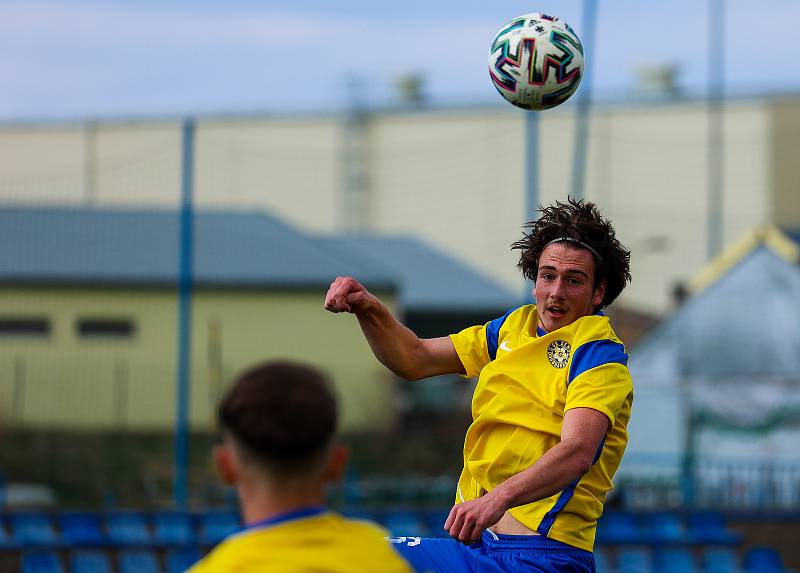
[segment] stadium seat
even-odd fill
[[[758,546],[750,549],[745,552],[743,560],[744,569],[749,573],[776,573],[785,571],[781,557],[776,550],[770,547],[762,546]]]
[[[726,547],[718,547],[716,548],[707,549],[704,553],[703,559],[704,569],[706,573],[739,573],[740,570],[736,553],[733,549]]]
[[[190,516],[188,514],[176,512],[166,512],[162,513],[156,513],[153,517],[153,538],[155,543],[161,545],[190,545],[195,543],[195,536]]]
[[[448,533],[444,530],[444,524],[450,512],[450,507],[437,510],[430,510],[424,514],[424,519],[425,525],[427,529],[427,535],[433,537],[440,537],[444,538],[449,537]]]
[[[58,545],[59,541],[49,516],[41,514],[18,514],[11,516],[11,521],[13,533],[13,540],[19,545],[25,547],[54,547]]]
[[[78,550],[71,553],[69,559],[70,569],[70,573],[112,573],[113,569],[108,555],[100,551],[84,550]]]
[[[343,508],[338,512],[347,519],[362,520],[377,522],[376,514],[371,511],[356,507]]]
[[[635,516],[631,514],[623,512],[612,512],[602,516],[598,523],[597,536],[598,543],[603,544],[637,544],[646,542],[647,539],[638,526]]]
[[[425,537],[427,534],[427,529],[419,515],[415,511],[389,509],[384,512],[381,522],[393,537],[404,536],[410,536]]]
[[[190,567],[200,560],[202,555],[198,548],[184,548],[171,550],[167,552],[166,559],[166,569],[167,573],[184,573]]]
[[[618,569],[619,573],[650,573],[652,569],[652,559],[649,550],[642,548],[625,548],[619,550],[618,559]]]
[[[22,554],[21,573],[64,573],[64,569],[60,559],[55,551],[39,551]]]
[[[690,513],[687,517],[688,533],[691,540],[695,543],[706,545],[735,545],[741,542],[742,538],[741,534],[731,531],[726,528],[725,519],[720,513],[708,511]]]
[[[61,535],[65,544],[71,546],[100,546],[105,544],[106,540],[104,535],[101,530],[100,518],[96,514],[85,512],[69,512],[60,515],[58,519],[61,531]]]
[[[16,544],[13,541],[7,531],[4,523],[0,520],[0,549],[7,549],[15,547]]]
[[[202,545],[214,545],[220,542],[226,537],[240,528],[240,519],[236,513],[228,511],[209,511],[199,515],[200,525],[199,529],[198,542]]]
[[[596,548],[594,552],[594,556],[596,567],[596,573],[611,573],[613,569],[611,566],[610,559],[608,553],[604,550],[600,548]]]
[[[666,548],[656,552],[655,565],[655,571],[658,573],[696,573],[697,569],[693,555],[688,549],[680,548]]]
[[[159,564],[156,554],[147,550],[125,550],[120,552],[119,557],[119,573],[161,573],[162,570]]]
[[[659,545],[668,544],[674,544],[687,543],[689,539],[680,518],[676,513],[665,512],[645,515],[644,522],[650,541]]]
[[[117,513],[107,516],[106,523],[108,540],[115,545],[132,546],[145,546],[151,544],[152,538],[143,514],[132,512],[130,513]]]

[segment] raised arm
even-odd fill
[[[352,277],[337,277],[328,290],[325,301],[325,309],[335,313],[344,312],[355,314],[364,335],[377,359],[398,376],[408,380],[415,380],[441,374],[454,373],[464,374],[464,368],[449,337],[421,339],[397,320],[382,302]]]

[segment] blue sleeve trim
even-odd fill
[[[508,316],[521,307],[517,307],[510,310],[504,315],[489,322],[486,326],[486,334],[487,346],[490,360],[495,360],[499,342],[499,332],[501,328]]]
[[[571,499],[580,480],[584,476],[580,476],[563,490],[553,507],[547,512],[536,531],[542,535],[547,536],[557,516],[564,508]],[[604,448],[606,439],[604,436],[599,445],[594,458],[592,465],[596,464],[600,457]]]
[[[582,345],[575,351],[573,356],[568,379],[568,384],[583,373],[598,366],[611,363],[618,363],[626,366],[629,358],[622,344],[607,339],[588,342]]]
[[[568,485],[562,492],[553,507],[544,517],[537,530],[538,533],[542,535],[547,536],[558,514],[563,509],[573,496],[576,487],[580,480],[580,477]]]

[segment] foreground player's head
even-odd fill
[[[337,406],[331,383],[323,373],[309,366],[285,361],[257,365],[238,376],[219,405],[218,422],[224,438],[224,444],[215,450],[215,459],[219,473],[227,484],[241,484],[243,478],[275,491],[307,484],[315,487],[327,481],[338,479],[343,469],[346,458],[345,450],[336,442]]]
[[[630,270],[630,252],[617,240],[611,222],[602,217],[593,203],[569,198],[567,202],[558,202],[546,207],[540,207],[541,217],[527,224],[523,239],[514,243],[511,248],[521,251],[518,267],[526,278],[535,281],[534,291],[542,323],[546,330],[551,331],[571,323],[578,318],[595,312],[613,302],[631,279]]]

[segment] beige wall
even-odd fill
[[[800,228],[800,100],[778,102],[771,109],[770,159],[773,177],[774,193],[771,215],[776,224],[795,229]]]
[[[349,229],[346,176],[362,169],[366,230],[388,233],[407,233],[426,240],[519,293],[524,288],[509,244],[519,238],[525,215],[524,115],[510,106],[496,108],[372,113],[358,131],[346,131],[343,116],[327,116],[200,119],[197,124],[195,181],[197,205],[269,210],[307,231],[326,232]],[[668,104],[603,106],[594,108],[589,131],[586,195],[616,222],[620,239],[632,249],[634,282],[619,300],[638,310],[662,313],[670,310],[673,284],[695,275],[707,262],[708,192],[707,107],[695,101]],[[0,129],[0,201],[175,206],[180,190],[180,124],[142,122],[134,124],[101,124],[87,131],[83,126]],[[730,102],[725,109],[723,242],[730,245],[751,229],[771,222],[800,226],[800,205],[797,199],[797,164],[791,151],[800,145],[800,103],[751,100]],[[539,193],[543,203],[565,198],[571,186],[575,111],[566,106],[540,114]],[[364,137],[367,144],[347,147],[365,152],[355,171],[345,169],[344,137]]]
[[[28,289],[0,288],[0,316],[49,316],[54,329],[46,339],[0,337],[0,417],[14,425],[95,428],[118,426],[133,429],[172,428],[175,412],[177,322],[175,293],[166,290]],[[392,423],[394,381],[372,355],[353,318],[324,312],[321,308],[322,293],[250,292],[198,292],[193,307],[191,397],[191,421],[195,428],[207,428],[218,390],[213,381],[227,382],[240,369],[267,358],[288,358],[310,362],[330,372],[337,382],[343,413],[343,427],[347,430],[385,427]],[[133,339],[81,340],[75,333],[75,320],[88,317],[132,317],[138,327]],[[219,337],[210,337],[212,320],[219,325]]]

